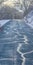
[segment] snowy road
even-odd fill
[[[3,26],[3,30],[1,31],[0,32],[0,65],[33,65],[33,29],[31,28],[27,25],[26,24],[24,21],[20,20],[12,20],[10,21],[6,24]]]

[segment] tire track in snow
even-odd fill
[[[20,54],[23,59],[21,60],[23,60],[22,65],[25,65],[25,59],[24,55],[20,50],[20,49],[22,45],[23,44],[19,44],[18,49],[17,47],[17,52]]]
[[[24,55],[27,54],[32,53],[33,51],[33,50],[29,52],[23,53],[20,51],[20,49],[22,45],[23,44],[19,44],[18,49],[17,47],[17,52],[20,54],[23,59],[21,60],[23,60],[22,65],[26,65],[25,64],[26,59]]]

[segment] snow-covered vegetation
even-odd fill
[[[33,27],[33,9],[24,19],[27,25],[29,25],[32,29]]]
[[[33,0],[0,0],[0,4],[1,2],[0,7],[0,19],[15,19],[13,18],[17,19],[21,19],[27,15],[33,8]]]

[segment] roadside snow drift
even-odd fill
[[[1,27],[9,21],[11,20],[0,20],[0,27]]]
[[[29,25],[32,29],[33,27],[33,11],[31,11],[27,16],[27,22],[26,20],[26,16],[24,19],[27,25]]]

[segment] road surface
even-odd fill
[[[4,30],[0,31],[0,65],[33,65],[33,29],[28,26],[24,21],[20,20],[19,21],[17,20],[12,20],[10,21],[6,24],[4,25],[2,29]]]

